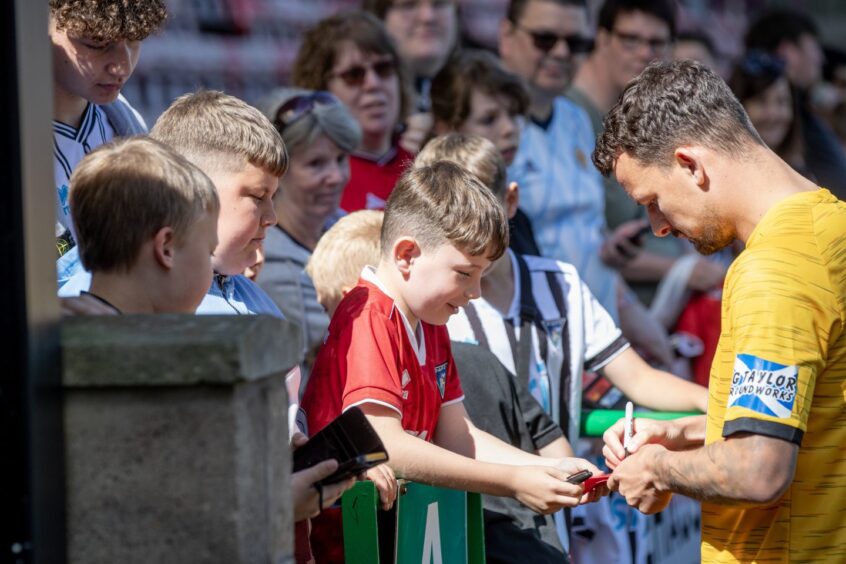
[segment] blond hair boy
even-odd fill
[[[319,240],[306,266],[306,272],[313,281],[317,294],[317,299],[331,317],[343,297],[355,286],[364,266],[378,264],[381,257],[379,242],[383,219],[383,212],[375,210],[361,210],[345,216],[338,220]]]
[[[453,163],[438,163],[411,171],[402,177],[387,203],[381,234],[381,255],[378,267],[365,269],[357,286],[344,297],[334,314],[328,337],[317,358],[301,404],[311,433],[317,432],[343,410],[358,404],[377,430],[391,456],[390,467],[404,478],[445,487],[515,497],[538,512],[546,513],[582,502],[583,487],[565,482],[567,475],[585,468],[597,473],[596,467],[580,459],[546,459],[523,452],[476,428],[468,419],[462,402],[463,395],[453,360],[445,324],[449,317],[478,295],[482,273],[507,247],[507,222],[499,201],[474,177]],[[315,548],[325,552],[326,556],[339,558],[340,518],[336,513],[321,517],[312,536]]]
[[[241,274],[256,262],[267,228],[277,223],[271,200],[288,165],[287,154],[282,140],[275,128],[261,112],[237,98],[215,91],[202,91],[181,96],[162,114],[151,132],[151,137],[168,145],[197,166],[210,177],[218,192],[221,211],[217,226],[218,241],[212,259],[215,276],[206,296],[196,311],[202,314],[237,314],[266,313],[282,318],[278,308],[260,288]],[[87,272],[74,275],[60,291],[60,296],[72,296],[89,287]]]
[[[220,204],[212,181],[195,166],[168,147],[152,139],[139,137],[120,140],[98,147],[81,161],[71,177],[70,199],[74,222],[77,227],[80,260],[92,276],[89,294],[119,313],[192,313],[206,294],[212,278],[211,255],[217,244],[216,226]]]

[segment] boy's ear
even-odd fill
[[[421,254],[421,250],[417,241],[412,237],[405,236],[396,240],[393,247],[393,251],[390,259],[406,279],[410,273],[411,266],[414,262]]]
[[[517,182],[510,182],[506,190],[505,197],[505,209],[508,220],[512,219],[518,210],[520,197],[519,196],[519,186]]]
[[[174,266],[175,235],[172,228],[168,226],[159,229],[155,234],[153,240],[153,252],[157,263],[164,269],[171,270]]]

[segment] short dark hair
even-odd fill
[[[430,94],[433,115],[435,119],[443,122],[452,129],[458,129],[470,115],[470,102],[473,90],[478,90],[490,96],[502,96],[507,100],[509,113],[523,115],[528,110],[529,98],[527,88],[520,77],[506,70],[495,56],[487,51],[466,49],[460,52],[451,59],[432,80]]]
[[[518,23],[524,12],[527,5],[531,2],[537,2],[542,1],[549,2],[565,6],[573,6],[587,9],[586,0],[511,0],[509,3],[506,14],[507,19],[513,23]]]
[[[745,40],[747,50],[755,49],[770,52],[776,51],[783,40],[796,44],[802,35],[808,34],[816,38],[819,34],[817,26],[813,20],[806,14],[795,10],[782,9],[769,12],[763,15],[749,27]]]
[[[687,143],[694,143],[734,156],[745,154],[749,143],[763,144],[753,127],[743,107],[720,76],[702,64],[694,61],[685,60],[672,62],[653,62],[636,78],[628,84],[617,103],[605,117],[603,133],[599,137],[592,157],[595,165],[603,175],[610,175],[614,168],[616,160],[622,153],[627,153],[643,165],[670,166],[675,148]]]
[[[446,161],[439,161],[430,166],[412,167],[401,177],[386,203],[381,234],[381,245],[383,256],[388,255],[397,239],[403,236],[414,236],[423,247],[433,248],[448,243],[460,248],[469,255],[478,256],[485,254],[489,260],[494,261],[501,257],[508,246],[508,222],[502,205],[489,188],[483,185],[479,179],[459,165]]]
[[[165,0],[49,0],[50,14],[58,29],[67,31],[75,35],[93,40],[109,42],[121,40],[142,41],[161,27],[167,18]]]
[[[599,11],[598,22],[598,28],[612,31],[620,14],[628,13],[639,11],[652,16],[664,22],[669,28],[671,37],[675,37],[676,29],[676,6],[674,0],[606,0]]]

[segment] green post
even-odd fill
[[[625,412],[622,410],[594,410],[590,411],[583,411],[581,415],[581,423],[580,436],[585,437],[601,437],[605,431],[620,419],[625,418]],[[634,418],[641,418],[661,420],[668,420],[697,415],[702,415],[698,412],[659,412],[637,411]]]
[[[387,531],[378,529],[378,494],[372,482],[366,481],[357,484],[342,497],[342,510],[345,556],[347,562],[379,564],[379,535],[395,535],[395,564],[484,564],[485,560],[483,515],[481,496],[477,494],[407,482],[401,486],[397,506],[396,530]]]
[[[357,483],[342,496],[342,508],[344,551],[346,562],[374,564],[379,564],[379,548],[377,518],[377,509],[379,497],[374,484],[370,480]]]

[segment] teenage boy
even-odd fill
[[[348,407],[359,405],[381,437],[391,457],[390,465],[400,477],[434,485],[503,496],[513,496],[537,512],[548,513],[586,501],[582,487],[565,482],[568,474],[584,469],[599,471],[582,459],[547,459],[528,454],[478,429],[469,419],[462,403],[463,398],[444,323],[479,292],[481,274],[507,247],[507,222],[501,206],[473,176],[452,163],[437,163],[404,175],[387,202],[381,234],[381,259],[377,268],[365,268],[358,285],[344,297],[334,314],[326,341],[319,353],[301,403],[310,433],[317,432]],[[334,514],[316,525],[313,537],[319,536],[327,562],[341,558],[339,516]]]
[[[72,216],[78,236],[80,260],[92,276],[90,288],[86,293],[118,313],[193,313],[207,291],[212,278],[211,255],[217,244],[218,197],[213,184],[198,168],[166,146],[149,138],[132,138],[113,142],[96,149],[82,160],[72,175],[70,197]]]
[[[115,137],[145,133],[147,128],[142,119],[120,94],[120,90],[132,74],[138,59],[141,41],[160,28],[168,15],[162,0],[138,0],[127,10],[126,0],[97,0],[86,2],[70,0],[50,0],[49,35],[52,44],[54,93],[53,116],[54,144],[54,174],[56,189],[56,222],[57,254],[60,259],[75,247],[76,235],[68,200],[70,176],[80,160],[93,149]],[[57,264],[61,282],[78,269],[78,254],[74,251]]]
[[[170,146],[197,166],[211,178],[219,194],[221,209],[218,225],[218,242],[212,260],[215,276],[206,296],[196,311],[200,314],[236,314],[265,313],[283,317],[276,304],[257,286],[240,273],[255,264],[267,228],[277,223],[272,201],[288,161],[283,141],[273,125],[261,112],[238,99],[220,92],[205,91],[181,96],[160,116],[151,133],[152,137]],[[60,296],[72,296],[87,288],[91,276],[81,271],[60,289]]]

